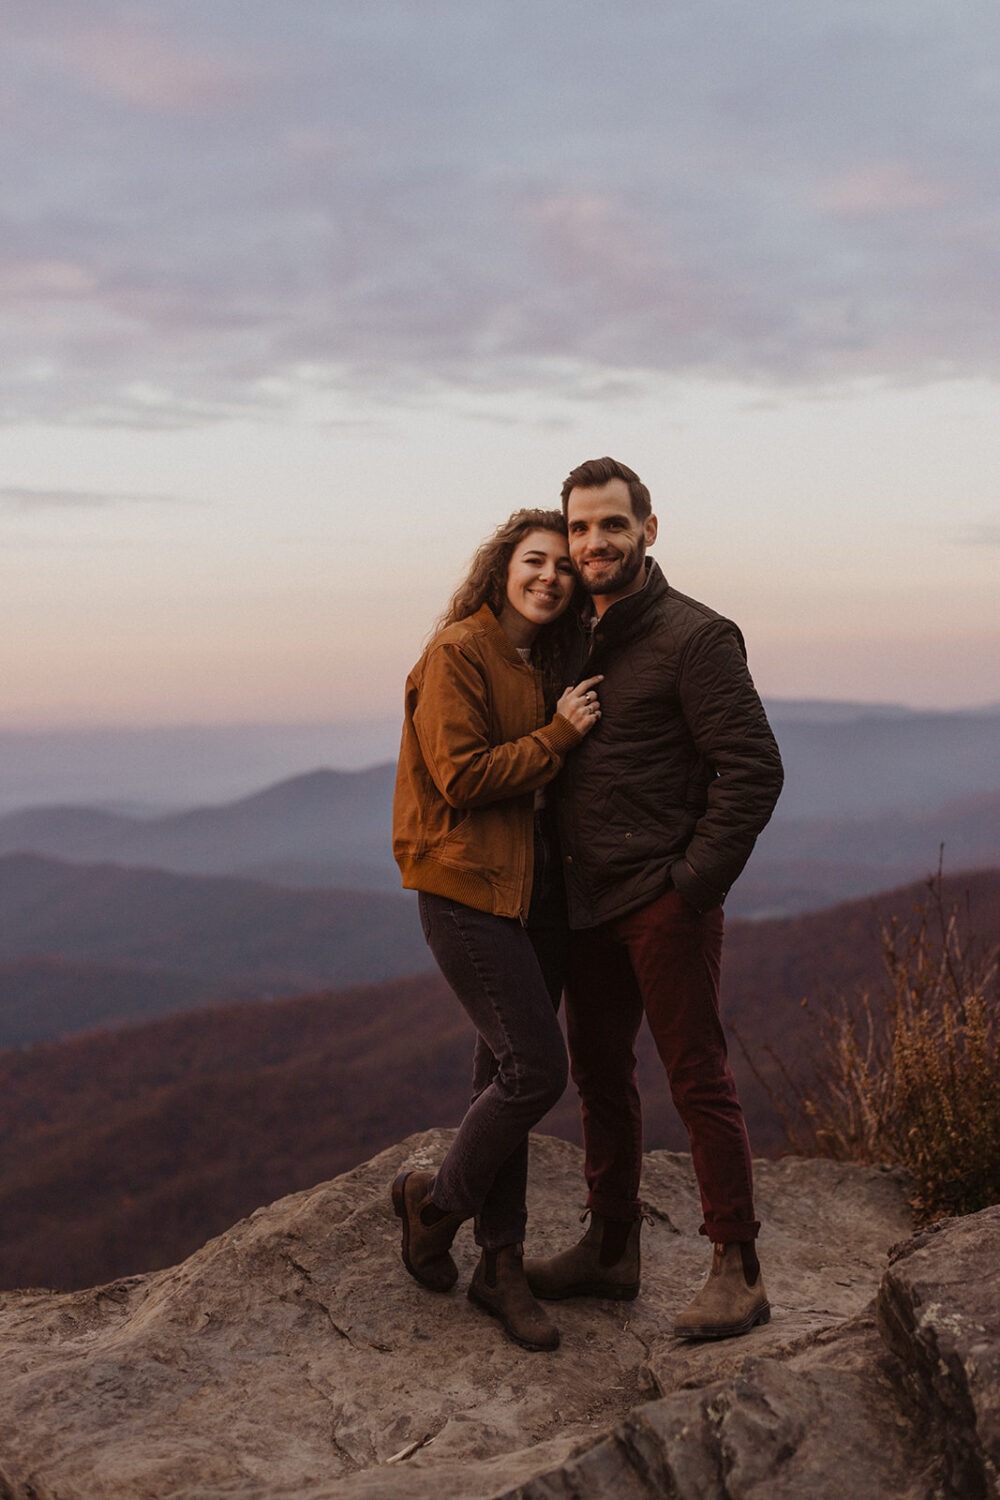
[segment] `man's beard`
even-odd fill
[[[578,574],[580,584],[584,591],[592,595],[602,595],[621,592],[633,583],[643,569],[645,560],[645,545],[641,542],[634,555],[628,558],[622,558],[617,567],[603,570],[599,580],[590,581],[585,574]]]

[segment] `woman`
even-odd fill
[[[480,548],[440,627],[407,681],[405,715],[394,802],[394,851],[406,887],[417,890],[424,934],[439,966],[477,1029],[472,1103],[437,1173],[414,1171],[399,1175],[391,1189],[395,1211],[402,1221],[402,1257],[407,1270],[431,1291],[449,1291],[459,1275],[449,1247],[462,1220],[473,1217],[481,1256],[469,1289],[469,1299],[500,1319],[510,1337],[528,1349],[556,1348],[559,1334],[528,1289],[522,1266],[529,1131],[563,1093],[567,1076],[566,1052],[557,1016],[566,928],[559,863],[547,821],[543,790],[600,716],[595,676],[554,696],[561,681],[560,621],[576,592],[563,517],[558,511],[519,510]]]

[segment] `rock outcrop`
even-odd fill
[[[501,1500],[636,1500],[640,1497],[782,1500],[939,1500],[996,1497],[1000,1447],[1000,1207],[912,1238],[902,1181],[880,1170],[798,1159],[757,1163],[762,1259],[774,1312],[771,1323],[740,1340],[688,1345],[670,1336],[672,1318],[704,1277],[709,1260],[689,1158],[659,1151],[646,1157],[643,1190],[654,1221],[643,1232],[644,1288],[636,1303],[569,1302],[552,1307],[564,1339],[554,1354],[526,1354],[459,1293],[437,1297],[419,1288],[402,1270],[387,1187],[398,1169],[438,1161],[448,1134],[434,1130],[408,1140],[343,1176],[260,1210],[173,1269],[69,1295],[35,1291],[0,1294],[0,1494],[3,1500],[266,1500]],[[580,1151],[563,1141],[533,1141],[530,1251],[543,1254],[577,1236],[582,1176]],[[456,1246],[465,1284],[476,1257],[466,1227]]]

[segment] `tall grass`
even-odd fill
[[[881,938],[886,981],[882,991],[843,997],[826,1011],[814,1078],[805,1086],[784,1072],[780,1090],[770,1090],[793,1151],[851,1161],[892,1164],[904,1168],[912,1181],[912,1206],[918,1223],[925,1224],[945,1216],[967,1214],[1000,1201],[1000,993],[997,944],[984,951],[964,932],[957,908],[945,906],[940,873],[928,883],[928,898],[907,926],[894,919],[882,925]]]

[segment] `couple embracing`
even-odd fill
[[[634,1043],[645,1014],[690,1144],[713,1261],[705,1284],[674,1324],[681,1338],[722,1338],[747,1332],[771,1315],[759,1264],[749,1144],[718,1011],[724,899],[770,815],[783,783],[779,753],[748,670],[742,636],[735,624],[675,590],[646,551],[658,534],[648,489],[628,466],[604,457],[575,468],[563,485],[561,511],[517,511],[479,550],[440,627],[408,679],[394,806],[394,850],[406,888],[417,889],[423,933],[439,967],[477,1030],[471,1104],[437,1172],[404,1171],[391,1186],[406,1270],[430,1291],[448,1292],[458,1279],[450,1248],[461,1222],[471,1218],[481,1255],[467,1294],[527,1350],[553,1350],[560,1336],[543,1303],[571,1297],[635,1298],[640,1284],[642,1119],[635,1074]],[[567,1052],[556,1012],[564,995],[570,1070],[581,1099],[589,1224],[582,1241],[549,1259],[524,1259],[529,1134],[567,1085]]]

